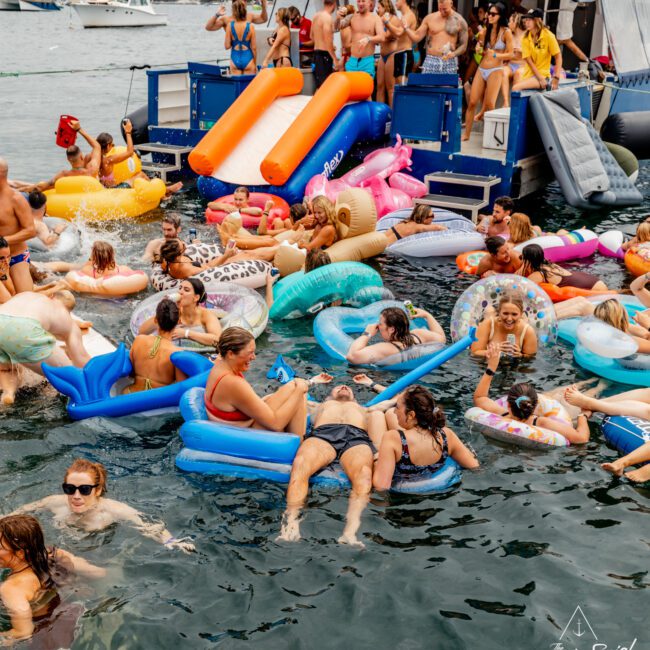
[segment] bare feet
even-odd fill
[[[178,192],[182,189],[183,185],[183,183],[181,182],[177,182],[166,187],[166,197],[168,197]]]
[[[602,463],[601,468],[609,472],[615,476],[620,477],[623,475],[625,467],[620,459],[610,463]]]
[[[580,408],[586,411],[589,407],[589,398],[584,395],[578,390],[577,386],[574,385],[569,387],[565,390],[564,396],[567,402],[572,405]]]
[[[481,112],[475,116],[474,121],[475,122],[479,122],[483,121],[483,112]]]
[[[634,482],[645,482],[650,481],[650,465],[645,465],[639,469],[628,472],[624,476]]]
[[[467,141],[469,140],[469,136],[464,134],[464,135],[461,136],[461,141]]]
[[[1,400],[3,405],[10,405],[14,404],[15,400],[15,393],[5,390],[2,395],[2,399]]]
[[[217,224],[217,228],[222,246],[225,248],[230,240],[232,236],[229,232],[227,228],[220,224]]]
[[[276,539],[276,541],[296,542],[300,540],[299,520],[296,518],[287,518],[283,524],[279,535]]]
[[[353,535],[349,535],[345,533],[339,537],[337,541],[341,544],[346,544],[354,547],[363,549],[365,546],[357,537]]]

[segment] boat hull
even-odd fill
[[[56,11],[60,10],[60,6],[54,2],[43,1],[39,0],[19,0],[19,7],[21,11]]]
[[[80,19],[83,26],[87,28],[120,27],[157,26],[167,26],[167,16],[154,13],[133,7],[126,7],[102,5],[72,4]]]

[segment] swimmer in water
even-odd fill
[[[35,621],[50,616],[60,603],[53,574],[65,574],[73,572],[91,578],[102,578],[107,573],[104,569],[91,564],[85,560],[59,548],[45,546],[43,531],[37,519],[31,515],[17,514],[0,518],[0,569],[8,569],[9,572],[0,586],[0,601],[9,615],[11,623],[11,629],[0,633],[0,645],[6,646],[22,640],[30,639],[36,630]],[[34,647],[42,647],[34,637]]]
[[[22,506],[11,514],[16,515],[46,510],[51,512],[57,524],[61,526],[71,525],[87,532],[101,531],[117,522],[130,523],[145,536],[150,538],[169,548],[175,548],[187,552],[196,550],[191,542],[175,539],[162,523],[149,523],[144,520],[144,515],[127,504],[106,497],[107,487],[107,475],[105,467],[100,463],[77,457],[66,470],[62,486],[63,494],[56,494]]]

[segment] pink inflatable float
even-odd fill
[[[388,180],[390,186],[394,189],[399,190],[406,194],[412,198],[420,198],[426,195],[428,191],[427,187],[424,183],[409,175],[401,172],[396,172],[391,174]]]
[[[389,147],[377,150],[366,156],[363,163],[350,171],[341,177],[342,180],[352,187],[362,187],[374,177],[378,177],[384,179],[392,174],[410,166],[412,149],[402,143],[400,136],[398,134],[396,143],[394,147]]]

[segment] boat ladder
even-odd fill
[[[421,198],[415,199],[415,203],[425,204],[446,209],[469,212],[474,223],[478,221],[478,212],[490,203],[490,188],[501,183],[501,178],[494,176],[487,176],[447,172],[436,172],[425,175],[424,180],[430,193],[432,184],[447,184],[459,186],[467,186],[482,189],[483,195],[479,198],[473,198],[462,196],[429,193]]]
[[[182,170],[182,165],[181,156],[192,151],[193,147],[167,144],[154,142],[155,143],[145,143],[136,145],[135,148],[139,153],[145,154],[165,154],[168,156],[174,156],[174,163],[156,162],[152,160],[142,160],[142,170],[159,174],[163,181],[167,183],[167,174],[172,172]]]

